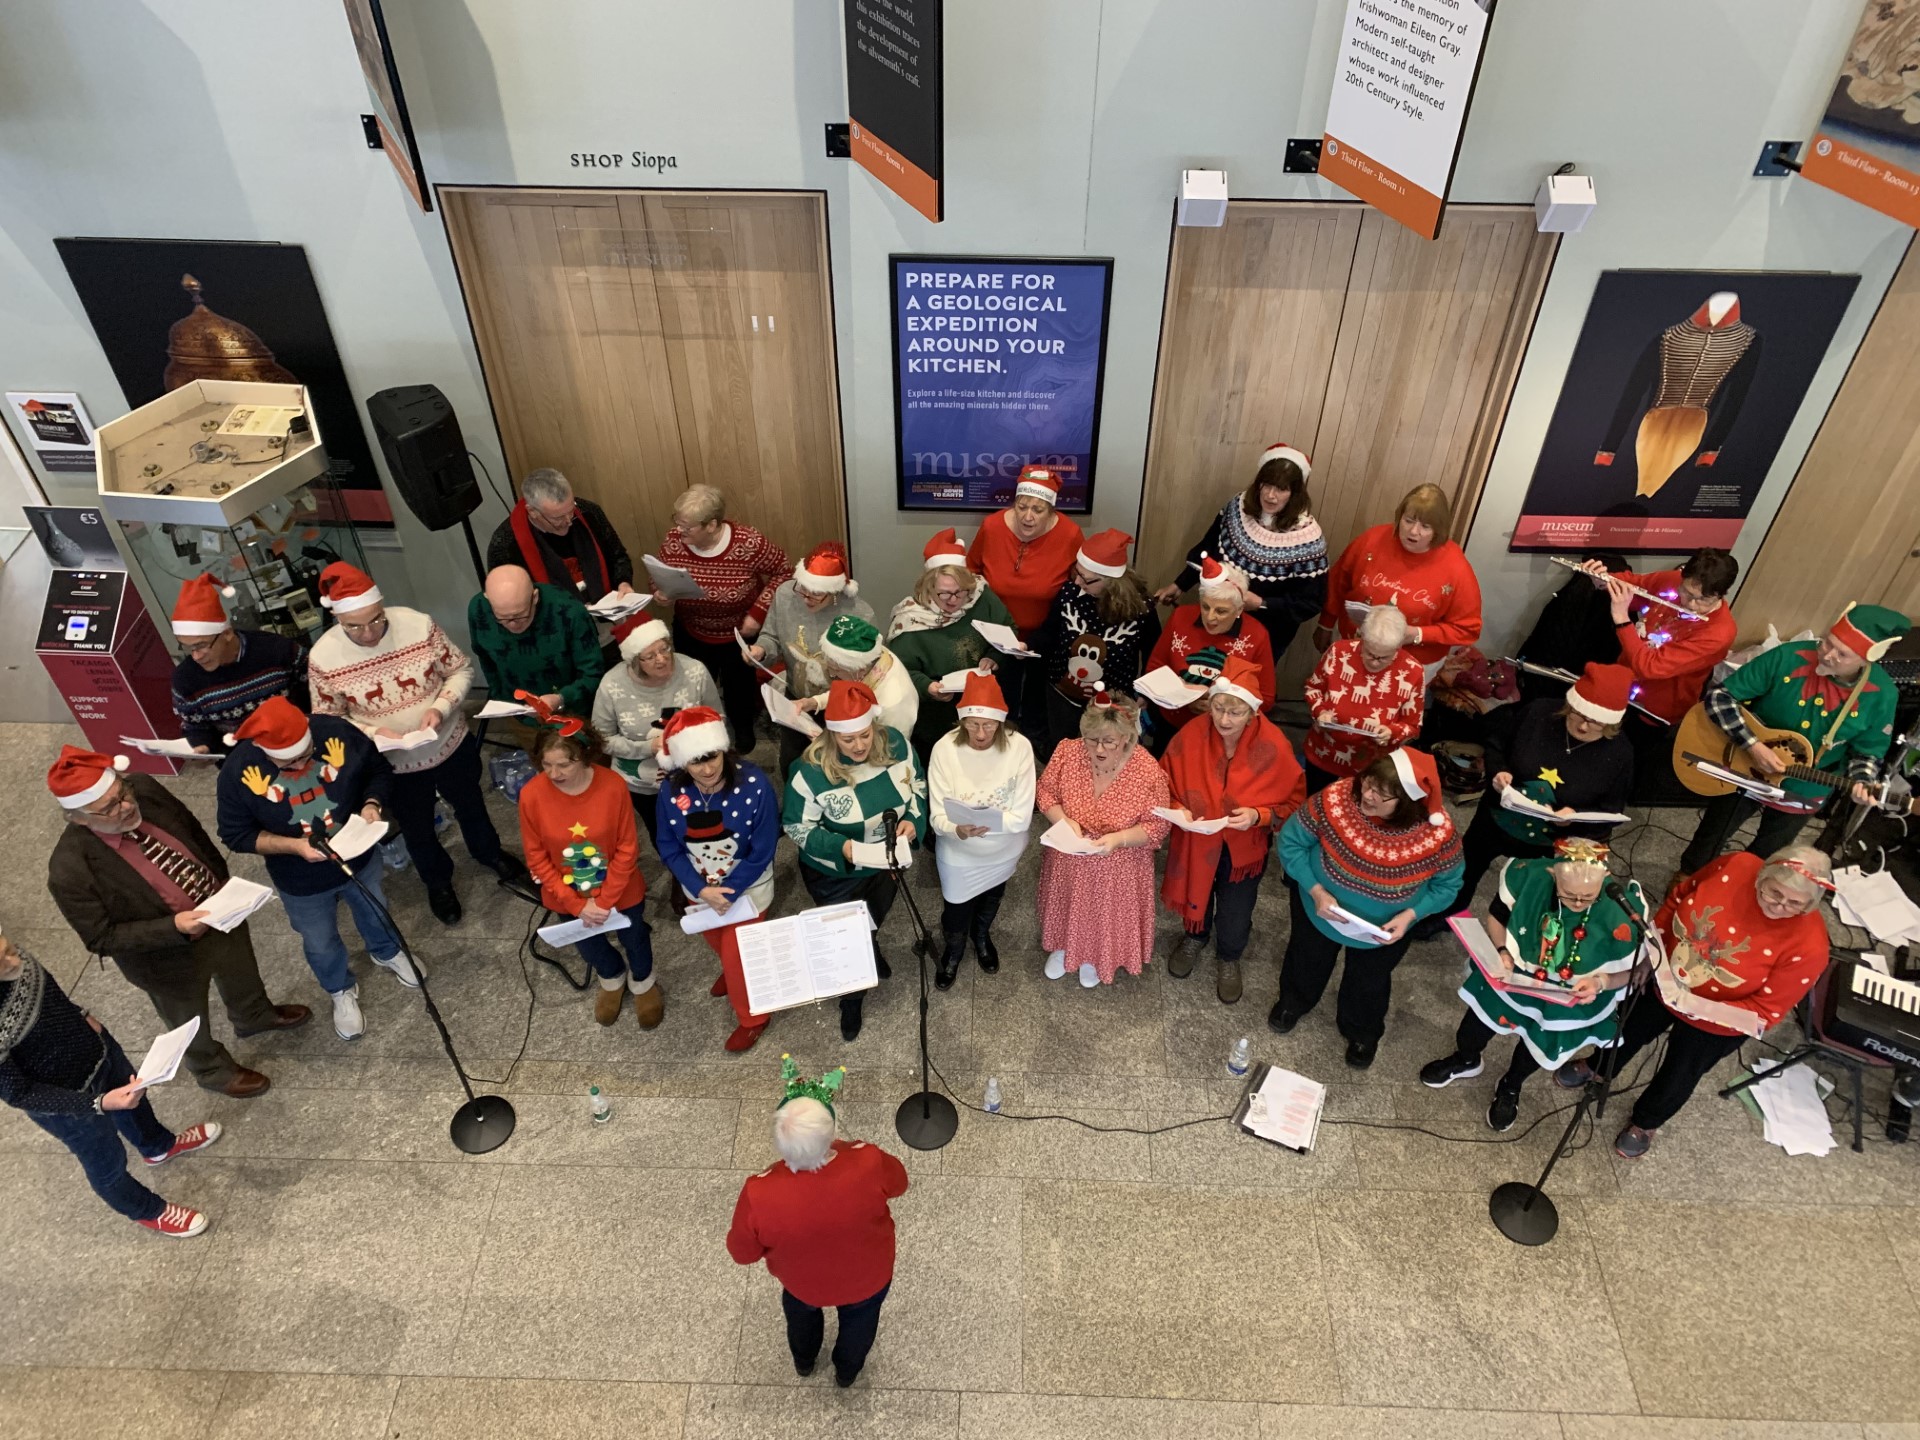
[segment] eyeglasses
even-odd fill
[[[130,788],[120,783],[113,794],[107,797],[96,806],[83,807],[82,814],[95,818],[104,818],[126,809],[133,808],[137,802]]]
[[[225,633],[188,643],[185,648],[189,658],[198,659],[216,650],[225,638]]]
[[[1083,742],[1087,748],[1104,751],[1109,749],[1122,748],[1128,743],[1124,736],[1104,736],[1102,737],[1088,737]]]

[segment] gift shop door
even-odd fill
[[[1220,505],[1251,481],[1259,451],[1275,441],[1290,441],[1312,456],[1311,495],[1332,557],[1367,526],[1388,520],[1405,492],[1424,481],[1438,483],[1453,499],[1454,539],[1466,536],[1556,249],[1558,236],[1538,234],[1530,207],[1450,205],[1440,238],[1431,242],[1357,203],[1235,202],[1221,228],[1176,228],[1165,304],[1140,524],[1139,569],[1152,587],[1167,582]],[[1281,671],[1283,693],[1295,692],[1312,665],[1307,625]]]
[[[499,432],[516,481],[535,467],[558,467],[581,495],[600,503],[630,548],[653,553],[671,522],[671,501],[691,483],[711,483],[725,490],[731,515],[764,531],[792,554],[847,535],[836,362],[823,196],[814,192],[702,192],[441,187],[443,209]]]

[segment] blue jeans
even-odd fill
[[[384,907],[380,881],[380,863],[376,860],[359,871],[357,881],[347,880],[330,889],[310,896],[281,893],[280,898],[292,926],[301,937],[306,961],[328,994],[339,994],[355,985],[337,921],[337,903],[344,897],[356,926],[370,953],[377,959],[390,960],[402,950],[398,936],[387,926],[372,900],[362,893],[361,885]]]
[[[174,1134],[161,1124],[144,1094],[132,1110],[70,1115],[28,1112],[29,1118],[68,1147],[81,1164],[92,1190],[116,1212],[132,1220],[157,1219],[166,1203],[129,1174],[123,1140],[148,1157],[166,1154],[174,1142]],[[136,1069],[111,1035],[102,1031],[107,1055],[85,1093],[95,1097],[127,1084]]]
[[[630,927],[612,933],[612,939],[606,933],[584,936],[575,946],[594,971],[603,978],[616,978],[629,973],[634,980],[643,980],[652,974],[653,962],[649,926],[643,917],[643,905],[620,911],[631,923]],[[615,947],[616,938],[627,953],[624,963]]]

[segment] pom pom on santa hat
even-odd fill
[[[1602,724],[1618,724],[1624,720],[1634,682],[1633,672],[1624,665],[1589,662],[1566,696],[1567,704],[1573,711]]]
[[[303,754],[311,743],[309,717],[283,696],[273,696],[256,708],[236,730],[225,737],[229,748],[247,740],[254,742],[268,758],[277,761],[293,760]]]
[[[1245,572],[1234,566],[1222,562],[1210,555],[1203,554],[1199,569],[1198,586],[1203,593],[1232,594],[1244,599],[1248,588],[1248,578]]]
[[[65,744],[47,774],[47,786],[63,809],[77,809],[93,803],[109,793],[117,775],[129,770],[130,760],[124,755],[110,757]]]
[[[1450,823],[1443,806],[1442,793],[1437,764],[1429,753],[1403,746],[1391,752],[1391,758],[1403,790],[1408,797],[1423,802],[1426,806],[1428,823],[1436,828]]]
[[[795,567],[794,578],[796,588],[816,594],[831,594],[844,593],[850,597],[857,595],[859,586],[850,576],[850,565],[844,547],[837,542],[828,541],[817,546]]]
[[[344,561],[336,561],[325,567],[319,577],[320,605],[333,612],[360,610],[383,602],[383,596],[371,578],[358,568]]]
[[[615,626],[613,636],[623,660],[630,660],[659,641],[671,638],[668,627],[657,618],[637,614]]]
[[[668,720],[663,732],[669,767],[675,770],[685,770],[690,764],[704,756],[728,751],[729,737],[725,719],[709,706],[693,706],[679,710]]]
[[[204,572],[184,582],[171,613],[171,628],[176,636],[185,639],[203,638],[220,634],[231,625],[221,600],[235,596],[235,587],[222,585]]]

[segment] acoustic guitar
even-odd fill
[[[1778,786],[1781,780],[1792,778],[1836,790],[1845,790],[1850,782],[1844,771],[1827,771],[1815,767],[1813,743],[1805,734],[1761,725],[1743,708],[1741,713],[1751,733],[1788,763],[1784,775],[1763,775],[1749,752],[1715,723],[1702,702],[1697,704],[1683,716],[1676,728],[1672,756],[1677,779],[1693,794],[1714,798],[1731,793],[1740,787],[1700,770],[1698,762],[1706,762],[1766,785]],[[1767,802],[1775,807],[1810,811],[1818,808],[1825,797],[1793,797]]]

